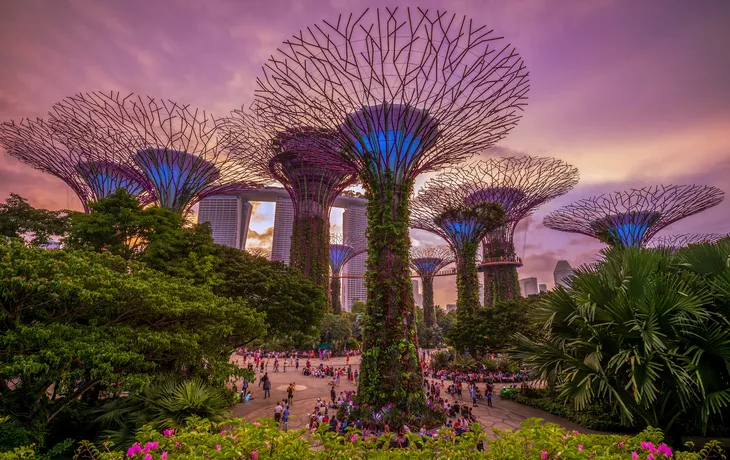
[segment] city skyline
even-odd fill
[[[508,138],[484,155],[492,156],[525,154],[556,157],[578,167],[582,179],[573,191],[540,209],[517,229],[517,251],[525,263],[518,276],[552,282],[556,261],[567,260],[573,268],[593,260],[602,244],[587,237],[556,232],[542,227],[543,216],[567,204],[594,195],[660,183],[713,185],[730,192],[730,107],[730,88],[726,83],[730,59],[722,44],[730,42],[730,32],[726,26],[730,5],[726,2],[645,1],[547,2],[426,1],[416,2],[368,2],[366,6],[404,5],[440,8],[473,17],[507,38],[519,50],[531,72],[532,89],[523,120]],[[0,50],[0,64],[7,71],[0,75],[0,121],[45,115],[52,104],[73,93],[97,90],[131,91],[180,101],[206,109],[220,116],[252,100],[256,77],[268,56],[292,33],[323,18],[334,19],[339,12],[363,11],[367,2],[341,0],[322,2],[315,7],[306,2],[197,2],[186,0],[157,3],[134,0],[125,3],[68,1],[48,2],[32,1],[0,4],[0,35],[9,45]],[[79,202],[61,181],[24,165],[2,153],[0,164],[0,200],[12,192],[22,194],[36,207],[82,209]],[[698,232],[730,232],[729,201],[668,227],[661,235]],[[254,203],[248,238],[252,245],[264,246],[271,241],[275,203]],[[454,276],[435,279],[435,303],[442,305],[455,302]],[[443,241],[422,231],[411,231],[413,242],[422,245],[442,245]],[[333,231],[342,231],[342,210],[333,211]],[[160,23],[174,21],[174,28],[159,27]],[[418,177],[417,188],[431,175]]]

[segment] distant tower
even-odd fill
[[[568,278],[572,276],[573,270],[570,264],[565,260],[559,260],[556,265],[554,272],[554,278],[555,286],[560,286],[567,287]]]
[[[215,243],[238,249],[244,249],[251,216],[252,205],[238,196],[228,195],[218,195],[205,198],[199,202],[198,217],[198,223],[208,222],[211,228],[213,238]]]
[[[528,278],[520,279],[519,282],[523,296],[525,297],[538,294],[538,285],[536,276]]]
[[[423,308],[423,295],[419,293],[419,284],[418,280],[412,280],[414,302],[416,306]]]
[[[539,291],[540,293],[544,293],[547,292],[547,285],[545,284],[539,284]]]
[[[279,198],[276,202],[274,221],[274,229],[272,247],[271,260],[276,261],[282,261],[289,265],[291,240],[294,215],[294,209],[291,200],[287,198]]]
[[[356,300],[367,302],[367,291],[364,280],[364,275],[366,270],[365,265],[367,258],[367,251],[352,258],[343,270],[343,276],[356,276],[353,278],[344,278],[343,289],[343,296],[344,300],[343,309],[349,311]],[[351,205],[344,209],[343,218],[343,238],[347,240],[366,239],[367,217],[365,207]]]

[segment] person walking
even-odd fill
[[[475,385],[473,385],[470,390],[473,403],[473,407],[476,407],[477,405],[477,397]]]
[[[281,402],[278,402],[274,409],[274,418],[277,423],[277,425],[280,423],[283,410],[284,410],[282,405]]]
[[[271,382],[269,378],[268,377],[268,373],[266,373],[262,379],[263,383],[264,394],[264,398],[265,400],[267,396],[270,397]]]
[[[487,404],[489,408],[493,407],[492,404],[492,400],[493,386],[490,382],[490,384],[487,384],[486,392],[487,394]]]
[[[293,396],[295,389],[295,383],[290,383],[290,384],[287,389],[287,405],[289,406],[293,406]]]
[[[330,396],[331,394],[331,399],[333,404],[335,403],[336,395],[337,397],[336,392],[334,386],[334,384],[331,389]]]
[[[290,414],[290,409],[288,405],[287,405],[282,414],[282,422],[283,428],[285,432],[288,431],[288,422]]]

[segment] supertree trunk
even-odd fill
[[[424,321],[427,327],[432,327],[436,323],[433,292],[433,277],[422,277],[423,295],[423,303]]]
[[[476,311],[480,306],[479,299],[479,286],[478,273],[475,259],[477,254],[477,244],[468,243],[462,245],[457,256],[457,316],[461,318],[469,315]]]
[[[329,220],[318,215],[296,216],[293,223],[290,253],[290,265],[300,271],[316,285],[327,291],[329,279]]]
[[[368,294],[363,339],[363,351],[358,391],[359,402],[379,408],[393,402],[399,409],[408,413],[419,413],[426,407],[422,372],[419,365],[418,346],[415,322],[415,311],[409,265],[409,214],[408,203],[414,180],[408,180],[403,184],[389,184],[367,188],[380,191],[377,195],[371,192],[367,205],[368,219],[368,253],[366,279]]]
[[[338,276],[340,274],[333,274],[336,275],[332,277],[330,284],[330,292],[332,311],[333,314],[340,314],[342,310],[341,307],[341,280]]]
[[[515,265],[496,265],[487,267],[484,269],[484,307],[491,307],[502,301],[518,298],[521,294],[518,277],[517,268]]]

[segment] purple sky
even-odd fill
[[[571,201],[604,192],[660,183],[704,183],[730,191],[730,26],[730,1],[640,1],[473,1],[463,0],[404,2],[329,0],[222,0],[124,0],[27,0],[0,3],[0,121],[45,115],[53,103],[73,93],[97,90],[134,92],[186,102],[221,115],[250,101],[261,65],[281,41],[306,26],[369,6],[406,5],[443,9],[468,16],[505,36],[521,53],[531,73],[530,99],[519,127],[488,154],[519,153],[555,156],[579,167],[582,181],[573,192],[539,209],[518,238],[525,260],[520,277],[535,276],[552,287],[552,271],[557,259],[566,259],[574,266],[590,261],[601,246],[590,238],[548,230],[539,225],[545,213]],[[0,160],[0,199],[12,191],[28,197],[35,206],[81,208],[62,182],[27,167],[3,154]],[[730,202],[671,226],[663,233],[730,232]],[[443,304],[455,301],[454,278],[438,279],[435,302]],[[272,206],[262,205],[252,228],[264,234],[273,223]],[[440,243],[436,237],[414,231],[416,243]]]

